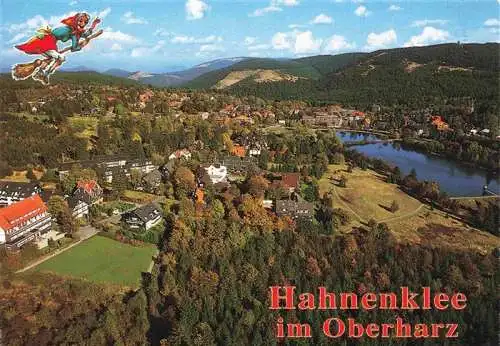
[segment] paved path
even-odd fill
[[[100,231],[91,226],[84,226],[79,229],[78,233],[80,236],[80,240],[62,249],[58,250],[51,254],[38,260],[26,267],[22,269],[17,271],[16,273],[21,273],[33,268],[46,261],[68,250],[86,240],[97,234]]]

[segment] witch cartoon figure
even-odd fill
[[[82,12],[76,14],[61,21],[64,25],[53,29],[47,27],[39,29],[36,35],[25,43],[16,46],[14,47],[30,55],[42,55],[44,59],[37,59],[30,63],[14,65],[12,69],[12,77],[16,80],[24,80],[31,77],[35,80],[39,81],[45,85],[49,84],[49,78],[66,60],[64,53],[69,51],[74,52],[78,51],[87,45],[90,40],[102,34],[102,29],[93,34],[96,25],[100,23],[100,19],[96,17],[88,28],[87,26],[90,20],[89,14]],[[64,42],[71,41],[71,46],[65,48],[59,51],[57,44],[58,41]]]

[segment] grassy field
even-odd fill
[[[368,170],[354,169],[352,173],[347,173],[345,165],[330,165],[328,172],[319,180],[320,195],[330,192],[333,197],[334,208],[340,208],[348,212],[351,217],[351,223],[340,229],[343,233],[349,231],[354,227],[365,226],[370,219],[386,223],[399,241],[404,242],[444,246],[462,250],[469,249],[485,253],[500,245],[499,239],[492,235],[469,226],[459,219],[453,216],[432,208],[398,189],[397,185],[386,183],[384,177],[373,171]],[[346,187],[338,187],[338,180],[343,174],[347,179]],[[388,210],[393,200],[399,205],[399,210],[392,212]]]
[[[372,171],[365,171],[358,169],[354,169],[352,173],[348,173],[345,165],[330,165],[328,172],[319,180],[320,194],[321,197],[324,193],[332,192],[335,208],[342,208],[351,214],[352,219],[360,223],[367,223],[371,218],[379,222],[383,222],[415,212],[420,208],[421,204],[420,202],[398,189],[397,185],[386,183],[384,177],[379,175]],[[342,175],[347,178],[346,187],[338,187],[338,181]],[[394,200],[399,205],[399,209],[395,212],[391,212],[389,209]]]
[[[10,176],[6,176],[5,178],[1,179],[0,180],[4,181],[23,182],[28,182],[30,181],[26,176],[27,171],[13,171],[13,174]],[[37,178],[38,179],[39,179],[43,176],[43,172],[41,171],[33,170],[33,172]]]
[[[123,193],[123,200],[141,204],[149,203],[156,199],[159,196],[152,194],[150,194],[145,192],[129,190],[125,190]]]
[[[154,246],[149,247],[135,247],[115,241],[111,239],[99,236],[94,237],[39,265],[34,270],[46,272],[51,272],[59,275],[79,278],[100,283],[108,283],[131,287],[136,287],[140,284],[141,272],[146,271],[156,250]]]

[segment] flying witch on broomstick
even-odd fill
[[[24,80],[30,78],[39,81],[45,85],[49,85],[49,77],[66,61],[65,53],[69,51],[74,52],[79,51],[88,44],[90,40],[97,37],[102,34],[102,30],[93,33],[94,29],[101,21],[98,17],[95,18],[89,28],[86,28],[90,20],[89,14],[82,12],[61,20],[63,26],[52,29],[48,27],[39,29],[36,35],[24,44],[17,45],[14,47],[28,54],[32,54],[42,55],[45,59],[37,59],[29,63],[14,65],[12,69],[12,77],[16,80]],[[71,39],[71,46],[65,48],[60,51],[58,50],[57,41],[67,42]]]

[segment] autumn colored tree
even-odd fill
[[[179,166],[174,174],[173,181],[175,189],[175,195],[177,199],[181,199],[184,196],[191,194],[196,188],[196,184],[195,177],[192,171],[188,168],[184,166]]]
[[[269,182],[264,177],[259,175],[260,176],[254,176],[249,179],[247,184],[248,186],[248,192],[253,196],[257,198],[263,199],[266,192],[269,186]]]

